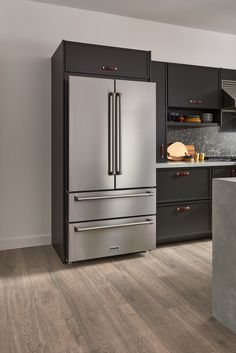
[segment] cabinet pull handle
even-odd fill
[[[202,100],[201,99],[197,100],[199,99],[191,99],[190,98],[189,103],[194,104],[202,104]]]
[[[161,144],[160,150],[161,154],[161,158],[164,159],[165,157],[165,145],[163,144]]]
[[[190,174],[190,172],[188,171],[180,171],[175,173],[177,174],[175,175],[180,176],[189,176]]]
[[[116,71],[119,69],[117,67],[113,66],[102,66],[101,68],[102,70],[111,71]]]
[[[188,206],[184,207],[177,207],[176,211],[177,209],[177,213],[181,213],[186,212],[190,210],[190,207]]]
[[[231,176],[234,177],[236,177],[236,172],[234,168],[231,172]]]

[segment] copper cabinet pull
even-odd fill
[[[200,100],[196,99],[191,99],[190,98],[189,103],[196,104],[202,104],[202,100],[198,99]]]
[[[186,171],[180,171],[175,173],[177,174],[175,175],[180,176],[189,176],[190,174],[190,172]]]
[[[101,69],[103,70],[112,71],[116,71],[119,69],[117,67],[113,66],[102,66]]]
[[[186,212],[190,210],[190,207],[188,206],[184,207],[177,207],[176,211],[179,213]]]

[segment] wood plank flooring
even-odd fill
[[[199,242],[160,247],[152,252],[86,262],[69,265],[62,265],[53,248],[49,246],[12,250],[0,252],[0,353],[175,353],[236,353],[236,336],[211,317],[211,241]]]

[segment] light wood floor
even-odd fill
[[[211,317],[211,242],[207,241],[162,247],[149,253],[88,262],[70,265],[62,265],[53,248],[49,246],[0,252],[0,353],[7,353],[131,353],[236,353],[236,336]]]

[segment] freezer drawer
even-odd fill
[[[69,224],[69,262],[118,255],[145,251],[154,249],[156,246],[156,219],[154,215],[150,217],[139,217],[127,218],[105,221],[88,222]]]
[[[69,194],[69,222],[87,221],[88,220],[105,219],[122,217],[139,216],[156,213],[156,190],[153,188],[148,188],[146,189],[142,189],[120,190],[78,193],[73,193]]]

